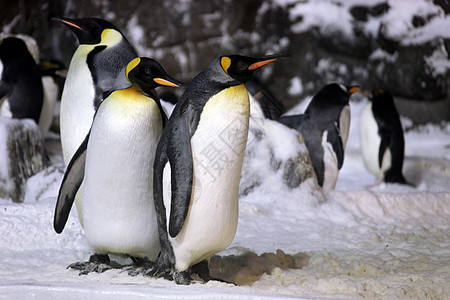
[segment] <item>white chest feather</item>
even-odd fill
[[[194,185],[192,191],[191,204],[183,227],[178,236],[171,240],[176,258],[176,270],[182,270],[226,248],[232,241],[236,232],[238,217],[238,203],[239,183],[245,149],[247,140],[250,108],[248,96],[244,86],[240,85],[225,90],[211,98],[204,108],[196,131],[191,140],[194,166]]]
[[[87,53],[91,50],[93,46],[85,45],[80,45],[74,54],[70,64],[61,99],[60,116],[60,121],[61,139],[64,161],[66,166],[86,136],[91,126],[95,111],[93,102],[95,94],[95,89],[91,73],[86,62]]]
[[[161,116],[156,104],[153,100],[143,101],[116,101],[110,97],[101,105],[93,124],[87,150],[83,197],[83,214],[85,234],[89,244],[95,253],[125,253],[135,256],[146,256],[151,260],[155,259],[159,251],[159,243],[153,197],[153,164],[156,147],[162,131],[162,123]]]
[[[361,150],[364,163],[369,172],[370,172],[379,178],[383,178],[385,171],[390,168],[391,154],[389,148],[385,151],[382,162],[382,166],[380,169],[379,162],[379,151],[380,147],[381,139],[378,133],[378,126],[372,112],[372,104],[370,101],[363,110],[361,115],[360,136]]]

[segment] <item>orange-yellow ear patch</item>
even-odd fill
[[[126,76],[128,80],[129,80],[128,76],[130,71],[134,69],[140,62],[141,60],[138,56],[136,59],[135,57],[132,61],[131,60],[128,64],[126,68]]]
[[[231,59],[228,57],[225,56],[221,58],[221,65],[224,71],[228,74],[228,68],[230,67],[231,63]]]

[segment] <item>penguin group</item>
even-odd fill
[[[62,94],[60,120],[62,150],[66,169],[58,194],[54,215],[54,229],[58,234],[63,231],[74,202],[88,244],[92,252],[88,261],[69,265],[83,274],[111,269],[110,255],[118,255],[130,258],[133,266],[128,269],[130,274],[141,274],[173,279],[178,284],[191,284],[193,272],[206,281],[212,279],[207,268],[207,259],[228,247],[233,240],[237,230],[239,210],[239,183],[247,141],[251,108],[249,93],[257,100],[264,116],[299,131],[304,137],[319,186],[325,189],[334,189],[339,171],[343,164],[350,123],[349,97],[360,90],[359,86],[334,83],[326,85],[316,94],[303,114],[284,116],[282,107],[253,75],[259,69],[288,55],[280,54],[252,57],[234,54],[218,56],[188,84],[169,117],[162,105],[156,89],[161,86],[177,88],[184,87],[182,83],[168,75],[162,66],[152,58],[140,57],[121,31],[108,21],[96,18],[72,19],[62,17],[55,19],[65,25],[76,35],[79,45],[72,57]],[[401,131],[396,113],[384,114],[384,109],[392,109],[392,100],[377,100],[388,96],[388,92],[376,92],[371,99],[373,122],[364,125],[371,133],[361,133],[374,144],[378,133],[379,151],[374,154],[375,144],[366,146],[365,162],[378,177],[387,182],[406,182],[401,174],[403,140],[399,142]],[[397,128],[383,135],[383,126]]]

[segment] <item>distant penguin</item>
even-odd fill
[[[362,155],[366,168],[379,179],[379,182],[396,183],[407,184],[402,172],[404,156],[404,137],[399,115],[396,109],[392,95],[388,92],[380,89],[373,92],[368,102],[361,115],[360,139]]]
[[[301,132],[305,139],[305,143],[309,152],[312,164],[316,174],[319,186],[325,189],[330,190],[334,189],[337,181],[339,169],[341,169],[344,159],[344,153],[348,137],[350,122],[350,112],[349,99],[352,93],[359,91],[359,87],[355,86],[346,86],[341,84],[333,83],[325,86],[315,95],[306,109],[303,115],[282,116],[278,121]]]
[[[267,56],[262,58],[254,58],[237,55],[219,57],[207,68],[194,78],[172,112],[157,148],[154,166],[154,190],[155,206],[158,216],[158,226],[160,233],[161,253],[156,264],[160,273],[170,269],[177,284],[187,284],[191,283],[190,267],[206,259],[225,248],[232,242],[237,228],[239,183],[248,132],[250,108],[248,93],[243,83],[249,80],[255,70],[278,59],[280,55]],[[171,172],[171,199],[163,197],[163,172],[168,161]]]
[[[152,90],[158,86],[179,86],[179,82],[168,76],[164,70],[155,60],[148,58],[136,58],[128,64],[126,71],[127,78],[132,83],[131,87],[114,91],[100,104],[89,134],[75,154],[69,164],[61,186],[55,211],[54,224],[55,231],[59,233],[63,230],[77,191],[82,181],[84,186],[82,200],[85,237],[94,254],[87,263],[81,263],[70,266],[81,270],[83,274],[92,271],[99,271],[98,263],[109,263],[108,254],[126,254],[134,258],[145,259],[155,261],[159,251],[159,239],[153,197],[153,164],[157,145],[167,118],[158,99]]]
[[[65,77],[65,68],[63,64],[59,62],[46,60],[47,61],[41,61],[38,66],[42,80],[44,95],[42,108],[39,120],[39,126],[44,136],[48,133],[50,127],[53,120],[54,112],[54,108],[57,100],[59,96],[59,87],[56,81],[57,77],[61,78]]]
[[[22,39],[14,37],[10,37],[3,39],[0,43],[0,57],[2,68],[0,75],[0,93],[1,115],[18,119],[29,118],[34,120],[38,125],[43,103],[43,89],[41,79],[38,68],[34,59],[29,52],[25,43]]]
[[[253,78],[245,83],[245,87],[256,102],[257,103],[251,103],[251,110],[253,109],[256,115],[259,115],[271,120],[276,120],[284,113],[284,109],[282,105],[267,88],[261,81],[255,78]],[[255,115],[253,111],[251,111],[251,115]]]
[[[60,131],[63,157],[66,167],[72,157],[85,138],[90,128],[95,111],[103,99],[103,94],[112,90],[128,87],[130,83],[126,83],[125,70],[126,65],[138,55],[122,33],[111,23],[102,19],[94,18],[75,19],[63,18],[57,18],[74,32],[78,39],[79,45],[72,58],[67,75],[61,99],[60,114]],[[82,225],[80,197],[78,196],[76,202],[79,217]],[[120,86],[115,82],[124,83]]]

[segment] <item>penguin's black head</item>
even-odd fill
[[[359,86],[351,86],[335,83],[330,84],[326,85],[316,94],[314,98],[318,99],[322,99],[329,102],[331,104],[335,103],[338,104],[348,104],[349,99],[352,94],[360,90]]]
[[[102,39],[102,34],[104,34],[106,29],[112,30],[117,32],[122,35],[119,29],[109,22],[103,19],[97,18],[87,18],[73,19],[60,17],[55,19],[61,22],[74,32],[78,39],[80,44],[91,44],[95,45],[100,43]]]
[[[126,70],[126,75],[131,84],[139,88],[143,92],[149,95],[153,95],[152,90],[159,86],[164,86],[177,87],[182,86],[180,82],[170,77],[159,63],[153,59],[145,57],[137,57],[128,63]]]
[[[378,103],[381,105],[394,105],[394,102],[393,97],[391,93],[382,89],[376,89],[378,90],[373,90],[371,94],[368,98],[374,103]]]
[[[286,57],[287,55],[278,54],[276,55],[271,55],[260,58],[256,58],[238,55],[221,56],[219,59],[220,60],[220,64],[225,73],[234,79],[243,83],[244,83],[251,79],[252,75],[254,71],[265,65],[277,60],[282,57]]]
[[[20,57],[26,55],[27,55],[31,56],[25,43],[22,39],[14,37],[9,37],[0,41],[0,59],[2,59],[2,61],[7,61],[8,58],[16,57]]]

